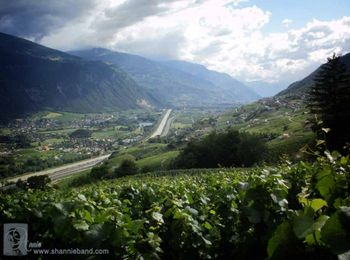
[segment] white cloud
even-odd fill
[[[281,21],[283,22],[281,23],[285,26],[284,27],[288,28],[293,22],[293,20],[289,19],[285,19]]]
[[[140,2],[133,0],[121,0],[117,2],[110,0],[106,2],[100,1],[93,12],[76,20],[45,36],[40,42],[46,45],[64,50],[95,46],[99,46],[147,56],[161,58],[182,59],[202,64],[214,69],[228,73],[237,78],[248,81],[261,80],[270,82],[279,81],[293,81],[301,78],[314,69],[334,52],[343,54],[350,51],[350,17],[344,17],[336,20],[328,21],[312,20],[302,28],[291,30],[287,28],[293,21],[287,18],[281,22],[286,28],[286,32],[264,34],[264,26],[270,22],[271,13],[256,6],[243,7],[239,5],[244,0],[204,0],[200,1],[168,0],[156,1],[146,8],[136,8]],[[145,4],[149,1],[140,1]]]

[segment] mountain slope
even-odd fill
[[[259,95],[239,81],[233,78],[227,74],[207,69],[206,67],[201,65],[188,62],[175,60],[161,62],[168,66],[205,80],[210,82],[216,86],[221,92],[221,97],[223,98],[228,97],[234,100],[242,102],[248,102],[259,99]]]
[[[96,48],[95,49],[75,51],[70,53],[88,59],[95,60],[99,60],[117,65],[134,78],[137,83],[149,91],[153,96],[162,101],[166,105],[193,105],[214,104],[231,103],[244,102],[248,101],[245,97],[230,93],[223,87],[219,87],[211,81],[204,77],[190,73],[187,71],[172,67],[162,62],[153,61],[139,56],[124,53],[114,52],[106,49]]]
[[[304,95],[309,88],[313,86],[315,77],[319,72],[320,68],[324,65],[322,65],[309,75],[303,79],[299,81],[297,81],[293,83],[286,89],[280,92],[275,96],[277,96],[281,97],[282,96],[294,96],[298,97]],[[349,72],[350,72],[350,53],[347,54],[341,57],[341,60],[345,63],[347,67]]]
[[[44,109],[50,109],[79,112],[96,112],[122,109],[137,108],[141,102],[150,104],[155,103],[127,74],[117,67],[94,61],[85,61],[80,58],[36,44],[32,42],[6,34],[0,33],[0,119],[8,119]]]

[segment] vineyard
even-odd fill
[[[43,248],[109,248],[110,258],[119,259],[350,259],[350,159],[335,152],[331,154],[327,152],[313,163],[300,162],[294,165],[286,163],[276,167],[266,167],[247,169],[190,170],[165,172],[127,177],[69,190],[61,190],[53,188],[10,194],[2,194],[0,200],[0,218],[5,222],[29,223],[29,241],[41,241]]]

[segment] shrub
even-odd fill
[[[98,179],[102,179],[103,178],[109,173],[109,169],[107,165],[105,164],[101,164],[103,165],[93,167],[91,170],[91,174],[90,172],[92,178]]]
[[[72,138],[87,138],[91,137],[91,131],[84,129],[79,129],[73,132],[69,135]]]
[[[129,157],[124,158],[118,168],[116,168],[114,172],[117,177],[127,176],[128,175],[132,175],[138,173],[138,168],[136,165],[135,158],[131,156],[127,156]]]
[[[220,166],[228,167],[235,166],[251,166],[261,161],[266,150],[266,147],[264,142],[262,136],[246,133],[239,133],[238,131],[230,130],[228,132],[222,133],[218,133],[214,132],[205,137],[204,139],[191,141],[180,154],[175,161],[175,166],[179,168],[214,168]]]
[[[44,189],[47,185],[47,184],[51,182],[50,177],[49,179],[48,175],[40,175],[38,176],[33,176],[28,178],[27,181],[27,187],[33,189]]]

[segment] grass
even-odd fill
[[[0,135],[10,135],[11,134],[11,130],[8,128],[1,128],[0,131]]]
[[[180,151],[169,151],[160,154],[144,158],[137,161],[136,162],[137,166],[138,166],[144,170],[142,171],[146,171],[161,170],[166,169],[171,160],[176,158],[178,156],[179,152]]]
[[[73,187],[75,187],[90,183],[92,182],[92,180],[90,176],[90,171],[92,170],[85,170],[78,173],[76,173],[73,175],[66,177],[62,179],[59,179],[53,182],[53,184],[58,186],[59,188],[63,190],[67,190]]]
[[[62,114],[53,112],[49,112],[49,113],[41,118],[46,119],[51,119],[56,118],[62,116]]]
[[[92,138],[96,139],[107,138],[115,138],[117,134],[117,131],[113,129],[115,128],[113,127],[109,128],[108,128],[93,132],[92,134]]]
[[[305,122],[307,118],[307,110],[301,102],[298,106],[291,106],[291,103],[286,103],[279,106],[271,106],[269,107],[260,102],[255,102],[223,114],[218,118],[217,129],[222,130],[230,126],[234,129],[247,132],[254,133],[272,134],[273,138],[266,143],[271,153],[270,157],[278,157],[284,154],[296,156],[300,148],[313,141],[314,135],[311,130],[305,127]]]
[[[65,129],[49,130],[40,130],[37,132],[44,134],[67,134],[67,135],[72,132],[76,130],[75,128],[65,128]]]
[[[135,145],[119,151],[119,154],[130,154],[138,158],[146,157],[149,156],[157,154],[166,150],[166,144],[156,143],[151,143],[143,142],[143,143]]]
[[[53,111],[41,111],[31,116],[31,118],[35,120],[44,119],[54,119],[60,121],[70,121],[77,120],[81,119],[85,117],[85,114],[73,113],[69,112]]]
[[[42,143],[47,144],[58,144],[64,142],[64,139],[62,138],[51,138],[47,139]]]
[[[176,129],[191,128],[192,126],[192,124],[188,124],[179,122],[177,122],[175,118],[175,121],[175,122],[172,123],[171,128]]]
[[[123,159],[131,155],[131,156],[135,157],[137,166],[145,170],[158,170],[163,169],[171,160],[177,156],[179,152],[175,150],[176,151],[167,149],[167,144],[157,143],[149,143],[146,142],[129,147],[125,149],[122,149],[115,153],[108,161],[108,165],[110,168],[117,167],[121,163]]]

